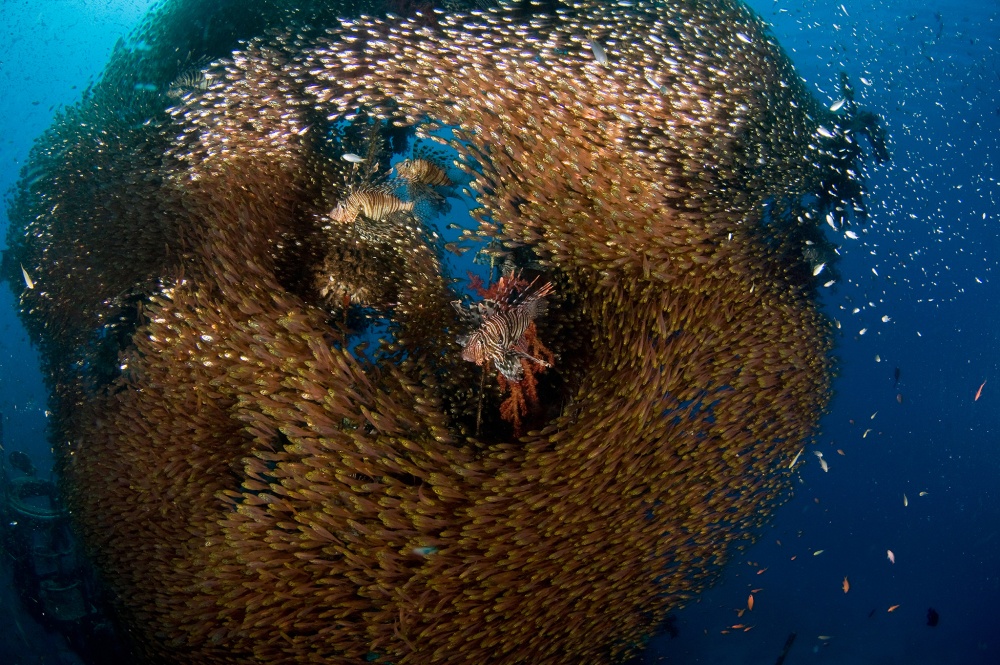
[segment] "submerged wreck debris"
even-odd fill
[[[863,223],[860,153],[845,108],[834,114],[812,97],[760,19],[735,0],[527,5],[395,11],[372,1],[359,17],[352,2],[208,3],[168,0],[112,59],[103,77],[39,139],[12,203],[4,273],[42,357],[52,403],[51,431],[68,504],[89,553],[108,584],[122,625],[144,661],[161,663],[608,663],[628,658],[678,608],[711,582],[733,548],[750,539],[790,488],[787,460],[808,443],[830,396],[832,330],[814,300],[836,257],[823,222]],[[453,195],[444,177],[428,167],[415,177],[416,139],[440,145],[449,180],[467,189],[472,218],[458,241],[489,248],[491,281],[496,258],[542,277],[532,289],[538,303],[556,285],[547,311],[500,345],[497,382],[464,356],[457,338],[471,329],[453,303],[458,269],[441,249],[429,200]],[[161,94],[203,56],[212,61],[180,97]],[[370,187],[384,193],[378,204],[356,198]],[[203,14],[205,31],[188,30],[191,12]]]
[[[788,636],[781,652],[774,665],[783,665],[783,664],[797,637],[797,633],[793,631]]]

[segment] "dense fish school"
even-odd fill
[[[632,656],[670,613],[695,596],[788,494],[792,458],[810,441],[829,396],[831,334],[815,303],[817,279],[835,279],[835,234],[864,219],[861,142],[848,106],[833,113],[811,96],[762,22],[735,0],[544,3],[491,7],[307,3],[181,2],[165,2],[114,55],[103,77],[39,139],[13,202],[5,274],[42,356],[52,396],[54,442],[68,503],[139,660],[164,663],[606,663]],[[468,290],[449,249],[489,264],[488,280]],[[474,207],[457,235],[440,227],[452,200]]]

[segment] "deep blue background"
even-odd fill
[[[759,0],[750,3],[769,23],[818,98],[834,103],[841,69],[852,77],[861,103],[884,116],[891,137],[893,163],[870,170],[872,222],[856,241],[844,240],[841,282],[824,292],[825,307],[843,326],[836,351],[840,374],[818,444],[831,468],[825,474],[807,450],[794,498],[781,509],[755,546],[733,561],[718,584],[678,615],[679,637],[654,640],[647,662],[734,664],[773,663],[790,631],[799,635],[785,663],[1000,664],[1000,442],[998,438],[1000,391],[997,334],[1000,172],[995,160],[1000,152],[1000,4],[996,1],[845,3]],[[0,190],[6,193],[14,183],[33,139],[50,124],[55,107],[72,103],[105,62],[116,40],[133,27],[150,3],[115,0],[1,0],[0,11]],[[48,467],[49,451],[45,436],[45,394],[37,368],[37,358],[15,316],[15,305],[7,289],[0,288],[0,401],[7,450],[25,449],[42,469]],[[43,635],[11,603],[5,575],[0,577],[0,662],[54,662],[55,637]],[[753,588],[759,588],[754,610],[736,618]],[[941,614],[938,628],[924,625],[929,605]],[[750,631],[720,632],[737,623],[753,626]],[[979,402],[972,399],[982,380],[988,380]],[[840,588],[845,575],[852,585],[847,595]],[[893,387],[894,368],[900,367],[900,385]],[[894,566],[886,559],[887,548],[897,555]]]

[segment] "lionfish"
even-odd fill
[[[168,97],[175,99],[180,99],[185,93],[192,92],[199,93],[207,90],[213,78],[205,69],[209,63],[209,59],[206,57],[198,60],[171,82],[166,93]]]
[[[415,204],[411,201],[403,201],[385,188],[372,188],[354,191],[337,205],[329,215],[331,219],[340,223],[349,224],[355,222],[360,214],[372,222],[379,222],[389,215],[399,211],[412,212]]]
[[[529,354],[525,334],[534,319],[545,312],[547,304],[544,298],[553,292],[554,288],[550,281],[538,286],[538,277],[528,283],[512,271],[502,276],[488,292],[488,297],[466,310],[459,299],[451,303],[463,319],[477,326],[471,334],[458,338],[463,347],[462,358],[481,366],[491,360],[504,378],[513,383],[521,381],[523,377],[521,357],[548,368],[551,364]]]
[[[432,161],[420,158],[403,160],[395,165],[396,172],[399,177],[413,184],[436,186],[451,186],[453,182],[444,169]]]

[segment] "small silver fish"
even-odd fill
[[[817,276],[823,271],[825,267],[825,263],[821,263],[819,264],[813,268],[813,276]]]
[[[819,126],[816,131],[820,136],[827,138],[833,138],[834,134],[829,130],[823,126]]]
[[[841,99],[832,104],[828,109],[832,112],[836,112],[840,110],[844,105],[847,101],[845,99]]]
[[[355,164],[364,163],[365,159],[358,155],[353,153],[346,153],[342,155],[342,159],[348,162]]]
[[[34,289],[34,283],[25,268],[21,265],[21,269],[25,285],[29,289]]]
[[[653,89],[660,93],[660,94],[665,95],[668,93],[667,87],[658,83],[652,76],[646,74],[645,79]]]
[[[804,448],[803,448],[795,455],[789,466],[789,469],[793,468],[800,458],[801,455],[804,450]]]
[[[590,38],[588,42],[596,61],[603,66],[609,66],[609,60],[606,52],[603,46],[596,39]]]

